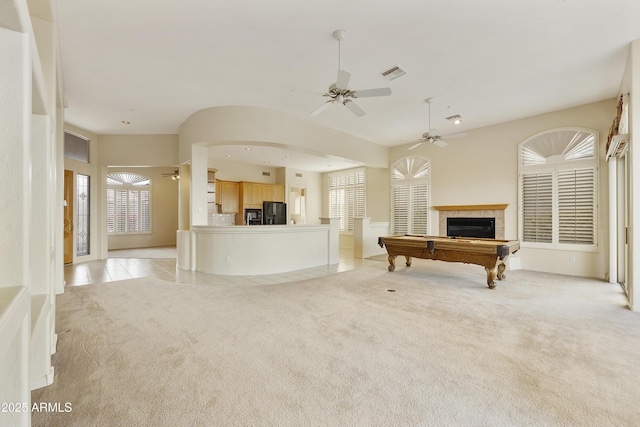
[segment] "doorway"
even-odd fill
[[[74,228],[73,217],[74,212],[73,207],[74,179],[74,172],[69,170],[64,170],[64,174],[63,195],[64,199],[63,220],[63,256],[64,264],[68,264],[73,262],[73,232]]]
[[[307,189],[302,187],[295,187],[291,186],[289,192],[289,206],[290,220],[295,224],[306,224],[306,211]]]

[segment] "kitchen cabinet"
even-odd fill
[[[274,201],[273,198],[273,191],[272,185],[263,185],[262,188],[262,197],[263,201]]]
[[[285,197],[284,186],[282,185],[273,185],[272,188],[272,194],[273,198],[272,201],[280,202],[284,202],[285,201]]]
[[[268,184],[243,181],[239,183],[239,198],[240,204],[238,208],[238,215],[236,215],[236,224],[240,225],[244,223],[244,209],[262,209],[263,205],[263,201],[275,201],[284,202],[284,186],[276,184]]]
[[[239,213],[239,182],[216,180],[216,202],[221,205],[221,213]]]

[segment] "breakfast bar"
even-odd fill
[[[332,219],[325,224],[309,225],[266,225],[244,226],[195,226],[191,227],[193,269],[204,273],[226,275],[254,275],[273,274],[338,263],[338,223]]]

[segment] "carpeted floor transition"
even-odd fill
[[[58,352],[54,357],[55,383],[32,393],[32,402],[69,402],[73,407],[70,413],[32,413],[33,426],[331,425],[521,426],[542,425],[640,425],[638,402],[640,394],[640,315],[624,309],[624,299],[618,286],[595,280],[513,270],[493,291],[486,287],[484,270],[476,266],[421,261],[389,273],[384,264],[305,281],[263,286],[213,286],[176,284],[153,279],[136,279],[67,289],[58,299]]]

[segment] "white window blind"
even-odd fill
[[[411,232],[417,234],[427,234],[428,218],[428,187],[426,183],[424,184],[417,184],[411,185],[411,217],[412,221]]]
[[[522,241],[527,242],[537,242],[552,243],[553,217],[552,173],[540,173],[538,174],[527,174],[522,176],[522,198],[521,202],[523,215],[523,234]]]
[[[558,175],[558,189],[559,243],[594,244],[595,228],[594,217],[596,204],[595,193],[595,180],[596,174],[594,168],[586,168],[571,170],[559,170]]]
[[[107,233],[146,233],[151,231],[151,193],[149,189],[150,183],[149,178],[133,174],[112,173],[108,175],[107,180],[108,187],[106,204],[107,228]]]
[[[330,216],[340,218],[340,231],[354,231],[354,217],[365,217],[365,212],[366,200],[365,185],[366,179],[364,170],[354,170],[334,173],[329,175],[329,212]]]
[[[392,187],[391,205],[392,213],[392,234],[405,234],[409,233],[409,200],[410,202],[409,193],[410,195],[409,185],[397,185]]]
[[[115,196],[116,203],[115,214],[115,232],[120,233],[126,232],[127,206],[127,190],[115,190]]]
[[[597,162],[597,132],[584,129],[567,129],[563,128],[544,132],[528,139],[520,145],[520,199],[519,218],[520,238],[525,246],[544,248],[563,248],[575,250],[595,250],[597,246],[597,193],[598,183]]]
[[[391,190],[391,234],[428,234],[429,208],[429,163],[427,159],[411,156],[396,161],[391,168],[392,185]]]

